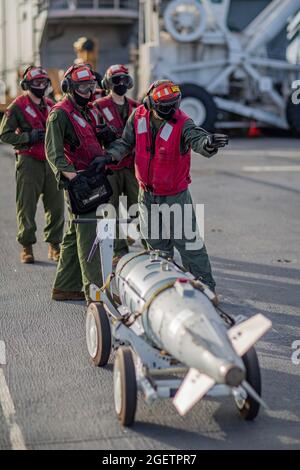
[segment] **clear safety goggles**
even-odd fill
[[[96,85],[97,85],[96,81],[89,81],[87,82],[78,83],[76,84],[75,82],[75,87],[76,91],[84,95],[90,93],[95,93],[96,89]]]
[[[30,82],[32,87],[37,88],[46,88],[49,84],[49,79],[47,78],[41,78],[39,79],[35,79]]]

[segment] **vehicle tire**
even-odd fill
[[[199,86],[194,84],[185,83],[180,85],[182,96],[181,109],[188,115],[193,119],[196,124],[202,127],[209,132],[213,132],[217,118],[217,108],[212,95],[203,88]]]
[[[257,355],[255,350],[253,347],[242,357],[246,370],[246,381],[249,383],[259,396],[261,396],[261,379],[260,368]],[[260,405],[255,399],[248,395],[247,394],[247,398],[243,400],[239,400],[235,399],[236,404],[239,411],[240,416],[245,420],[250,421],[254,420],[258,414]]]
[[[300,137],[300,104],[297,104],[293,103],[292,98],[292,94],[288,99],[286,109],[286,117],[291,130],[293,133]]]
[[[114,377],[114,400],[116,413],[122,425],[129,427],[134,423],[137,403],[137,388],[135,368],[132,351],[129,347],[120,347],[117,351],[115,357],[113,379]]]
[[[106,312],[102,304],[96,303],[91,303],[88,308],[86,318],[86,341],[89,354],[92,361],[95,366],[105,366],[108,362],[111,351],[111,332],[110,323]]]

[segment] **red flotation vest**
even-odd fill
[[[28,123],[32,129],[45,129],[48,116],[54,104],[49,98],[44,98],[46,105],[44,112],[31,100],[28,94],[21,96],[17,97],[14,103],[21,111],[25,119]],[[16,150],[18,154],[27,155],[31,157],[41,161],[46,160],[46,158],[43,141],[33,144],[27,149]],[[24,132],[20,128],[17,132]]]
[[[100,112],[91,106],[89,112],[90,118],[90,122],[85,119],[70,98],[65,98],[54,106],[53,109],[62,109],[67,114],[68,118],[72,124],[75,132],[79,141],[79,147],[71,148],[69,144],[65,142],[64,146],[65,156],[67,160],[70,164],[73,164],[78,171],[87,169],[93,159],[97,156],[101,156],[105,153],[102,148],[97,139],[96,132],[96,125],[100,125]]]
[[[152,145],[152,133],[150,125],[150,112],[142,105],[136,110],[134,123],[136,142],[136,149],[135,162],[136,176],[140,186],[145,190],[153,192],[156,195],[174,195],[186,190],[191,181],[190,173],[191,157],[191,150],[182,155],[180,152],[180,144],[183,126],[186,121],[190,119],[183,111],[177,110],[172,120],[165,123],[158,131],[154,145]],[[154,154],[150,153],[153,146]]]

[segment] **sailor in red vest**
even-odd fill
[[[100,111],[105,123],[101,131],[106,147],[112,142],[122,136],[127,121],[133,110],[137,108],[138,102],[126,96],[127,91],[133,87],[133,81],[126,66],[119,64],[113,65],[108,68],[102,81],[102,88],[108,91],[108,96],[99,99],[94,102],[95,107]],[[110,201],[116,209],[118,211],[120,196],[127,196],[127,204],[128,208],[138,203],[138,184],[135,175],[133,154],[129,154],[119,163],[107,167],[114,173],[108,177],[113,190],[113,195]],[[129,251],[127,241],[125,238],[117,233],[115,245],[115,258],[114,262]]]
[[[1,123],[0,137],[3,142],[11,144],[16,152],[16,196],[18,229],[17,240],[23,247],[20,260],[24,263],[34,263],[32,245],[36,243],[36,225],[35,218],[38,200],[42,197],[45,212],[46,224],[44,230],[44,239],[49,245],[48,258],[57,262],[59,258],[64,222],[64,206],[63,193],[58,191],[55,179],[46,159],[44,145],[46,122],[49,113],[54,103],[44,96],[50,84],[50,80],[46,71],[40,67],[30,66],[24,73],[21,86],[24,92],[21,96],[17,97],[8,108]]]
[[[82,201],[86,201],[91,189],[90,180],[85,171],[91,169],[93,174],[97,175],[97,166],[104,168],[107,163],[111,163],[111,158],[106,160],[102,144],[97,132],[102,118],[98,110],[94,108],[91,102],[96,86],[96,78],[89,66],[80,64],[70,67],[65,74],[62,84],[62,89],[65,94],[64,99],[53,107],[47,123],[46,142],[46,150],[47,158],[58,182],[60,188],[68,189],[70,185],[76,188],[76,193]],[[89,288],[91,283],[102,286],[102,278],[100,264],[100,260],[95,256],[91,262],[87,261],[96,233],[96,223],[80,224],[79,225],[72,223],[75,217],[73,208],[69,203],[69,227],[63,238],[60,260],[58,266],[52,294],[52,298],[56,301],[85,299],[90,302]],[[96,208],[89,212],[82,214],[79,218],[96,218]]]
[[[197,222],[190,193],[188,187],[191,182],[190,171],[192,150],[208,158],[217,153],[218,149],[225,146],[228,142],[228,137],[221,134],[209,134],[197,125],[183,112],[179,109],[181,98],[180,87],[168,80],[159,80],[151,85],[143,104],[132,114],[127,122],[122,138],[111,144],[107,150],[108,154],[117,161],[135,149],[135,170],[140,189],[139,194],[139,202],[141,233],[151,249],[159,250],[164,252],[172,258],[176,247],[181,255],[183,267],[215,291],[215,281],[212,275],[210,263],[206,249],[197,229]],[[166,209],[175,212],[166,215]]]

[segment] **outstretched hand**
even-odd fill
[[[212,150],[216,150],[225,146],[228,145],[229,139],[227,135],[223,134],[209,134],[207,137],[206,149],[207,148]]]

